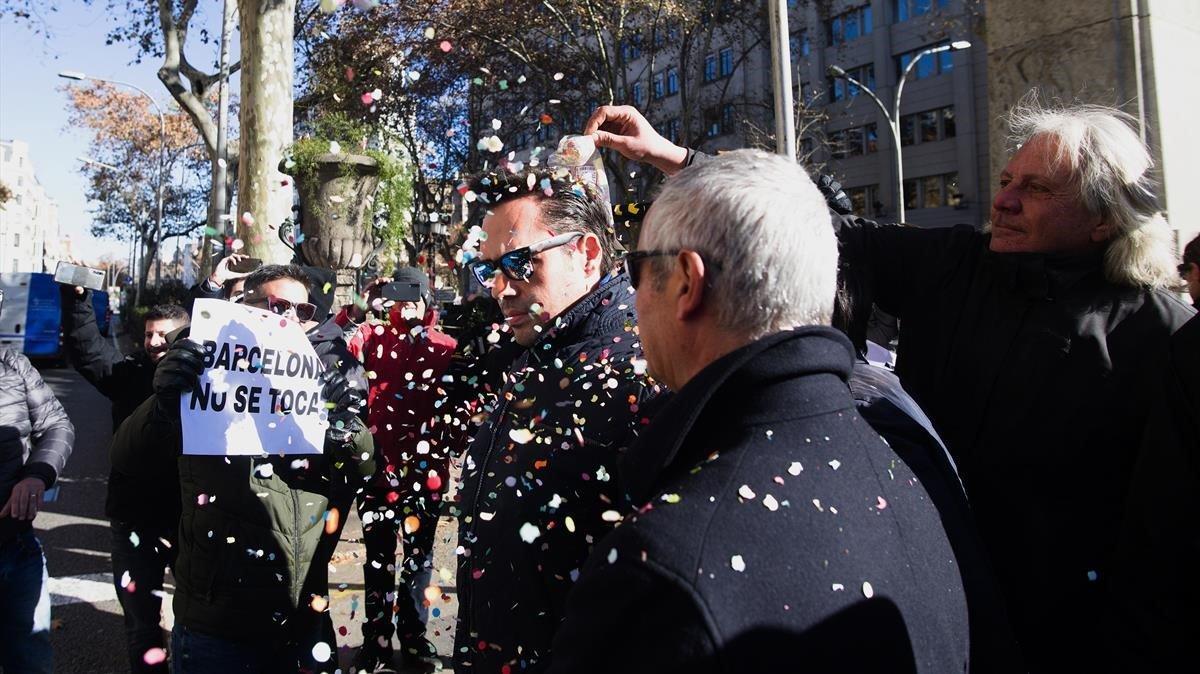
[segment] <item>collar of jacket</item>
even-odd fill
[[[1090,276],[1103,275],[1103,251],[1080,254],[1046,253],[995,253],[988,247],[986,255],[1007,278],[1011,287],[1035,299],[1054,299],[1061,291],[1071,288]]]
[[[327,320],[316,326],[306,333],[307,340],[312,344],[331,341],[338,339],[343,339],[344,332],[341,326],[337,325],[336,321],[334,317],[327,318]]]
[[[622,304],[627,304],[627,311],[632,309],[634,297],[627,274],[622,272],[602,279],[592,291],[582,297],[551,321],[548,329],[528,350],[535,359],[552,355],[563,346],[580,342],[591,336],[622,335],[626,311],[616,310]]]
[[[844,398],[837,401],[840,406],[854,407],[847,384],[854,362],[853,345],[843,333],[826,326],[807,326],[772,334],[734,351],[711,363],[695,376],[658,411],[652,422],[622,459],[621,472],[622,488],[631,505],[640,506],[652,497],[660,476],[677,463],[687,468],[704,457],[681,451],[690,435],[705,436],[698,427],[735,418],[738,423],[765,421],[778,415],[782,406],[793,407],[803,403],[797,398],[783,399],[772,390],[776,385],[793,383],[796,379],[811,375],[836,375]]]

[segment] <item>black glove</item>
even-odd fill
[[[322,396],[329,410],[328,415],[329,425],[326,438],[338,443],[346,443],[360,424],[358,415],[363,408],[365,400],[365,392],[340,372],[332,368],[323,371],[318,380],[322,388]]]
[[[153,380],[153,387],[160,409],[178,415],[178,401],[183,392],[193,390],[196,386],[204,367],[205,351],[203,345],[186,338],[175,341],[155,369]]]
[[[840,183],[827,174],[822,174],[817,177],[815,182],[822,195],[824,196],[829,208],[836,213],[842,215],[848,215],[852,213],[852,204],[848,195],[844,192]]]

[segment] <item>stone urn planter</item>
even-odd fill
[[[281,162],[280,171],[294,177],[302,209],[302,218],[298,248],[310,264],[335,270],[337,274],[335,300],[339,306],[351,302],[356,272],[367,260],[373,248],[373,217],[375,196],[379,183],[380,168],[376,160],[366,154],[319,154],[315,159],[315,170],[301,171],[300,167]]]

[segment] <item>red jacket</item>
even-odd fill
[[[450,364],[457,342],[436,328],[438,312],[434,309],[428,312],[422,325],[407,332],[397,310],[390,313],[388,322],[371,319],[361,324],[349,340],[349,349],[363,363],[368,375],[368,424],[376,445],[385,459],[389,473],[396,473],[400,478],[397,490],[401,497],[409,493],[415,482],[421,485],[416,491],[442,493],[449,480],[448,471],[450,431],[439,417],[449,412],[442,378]],[[341,326],[349,322],[344,308],[335,319]]]

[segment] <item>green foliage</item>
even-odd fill
[[[371,157],[378,164],[379,186],[376,194],[375,209],[385,211],[388,216],[382,235],[389,244],[403,240],[406,216],[412,197],[411,178],[407,164],[383,150],[365,146],[373,131],[368,126],[339,111],[323,115],[310,123],[310,134],[297,140],[287,152],[288,171],[294,176],[302,190],[315,192],[319,186],[318,156],[331,153],[332,143],[336,142],[342,153],[360,153]],[[354,170],[351,165],[344,165],[343,170],[348,177]]]

